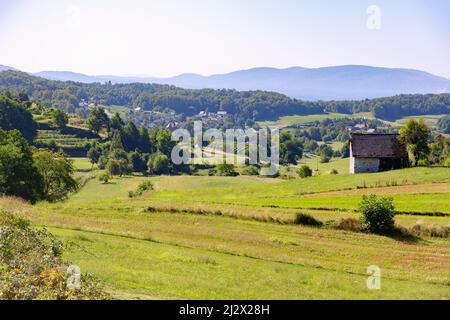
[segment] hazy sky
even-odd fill
[[[362,64],[378,66],[416,68],[450,78],[450,0],[183,0],[0,0],[0,63],[31,72],[46,70],[69,70],[93,75],[106,74],[143,74],[157,76],[169,76],[187,72],[201,73],[205,75],[261,66],[284,67],[297,66],[314,67],[349,64]]]

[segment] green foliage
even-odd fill
[[[312,177],[313,173],[312,169],[308,166],[307,165],[303,165],[302,167],[297,170],[297,175],[298,173],[299,177],[304,178]]]
[[[98,163],[98,168],[101,170],[107,169],[106,168],[108,161],[108,156],[106,154],[102,154],[99,158]]]
[[[405,125],[400,131],[399,137],[399,141],[406,146],[411,164],[414,166],[418,165],[420,160],[425,160],[428,156],[430,150],[428,145],[429,129],[422,118],[418,121],[413,119],[409,119]]]
[[[394,219],[395,213],[395,208],[393,202],[393,198],[389,197],[378,197],[375,195],[368,196],[363,196],[363,199],[359,206],[359,209],[362,214],[363,225],[363,229],[369,232],[377,233],[381,233],[389,231],[393,228],[395,223]]]
[[[117,131],[121,132],[122,131],[125,124],[124,123],[124,122],[120,116],[120,114],[116,112],[110,121],[110,130],[113,131]]]
[[[114,131],[113,134],[111,141],[110,149],[111,151],[116,150],[124,150],[123,144],[122,141],[122,137],[120,131]]]
[[[96,164],[98,164],[101,156],[101,150],[96,144],[89,149],[87,153],[87,157],[93,165]]]
[[[113,155],[108,161],[106,165],[106,171],[112,176],[118,176],[122,177],[122,176],[131,172],[126,153],[122,154],[116,153],[118,154]]]
[[[434,95],[430,94],[424,95],[417,94],[415,95],[400,95],[388,98],[380,98],[362,102],[353,103],[352,110],[354,112],[358,110],[362,112],[371,111],[377,119],[392,120],[400,119],[407,116],[413,116],[431,114],[450,114],[450,94],[444,94]]]
[[[450,116],[445,116],[439,120],[437,125],[440,132],[447,134],[450,134]]]
[[[140,184],[136,191],[132,192],[132,191],[129,192],[129,196],[130,198],[137,197],[143,195],[144,192],[151,190],[153,190],[153,184],[150,182],[152,181],[145,181],[141,183]]]
[[[294,223],[295,224],[307,226],[318,227],[320,227],[324,224],[320,221],[319,221],[310,215],[301,213],[298,213],[295,218]]]
[[[260,172],[260,171],[259,167],[253,165],[251,166],[247,166],[243,169],[242,174],[248,176],[259,176]]]
[[[172,136],[171,132],[163,129],[157,128],[153,128],[150,132],[150,142],[153,147],[154,145],[154,149],[153,152],[158,152],[170,157],[173,149],[176,144],[176,142],[171,140]]]
[[[443,163],[444,166],[449,167],[450,167],[450,157],[449,157],[445,159]]]
[[[29,142],[32,142],[37,135],[37,125],[33,118],[31,113],[27,109],[25,104],[15,100],[5,95],[0,94],[0,129],[7,131],[12,130],[19,130],[24,138]]]
[[[373,112],[379,119],[398,119],[410,115],[433,114],[450,114],[450,94],[430,95],[401,95],[393,97],[358,101],[322,101],[312,102],[293,99],[278,93],[259,91],[252,91],[240,92],[233,90],[222,90],[204,89],[200,90],[182,89],[167,85],[145,84],[103,84],[95,83],[89,84],[53,81],[35,77],[25,73],[13,71],[5,71],[0,74],[0,91],[20,91],[29,92],[32,99],[46,105],[50,105],[74,113],[79,109],[78,102],[89,97],[95,97],[97,103],[103,105],[118,105],[132,107],[140,107],[146,110],[164,109],[169,108],[179,113],[194,115],[207,109],[211,112],[226,111],[240,119],[269,120],[285,115],[321,114],[327,112],[344,113],[348,114],[364,112]]]
[[[311,153],[315,153],[316,151],[319,147],[318,143],[314,140],[307,140],[304,144],[304,151]]]
[[[132,168],[133,172],[139,172],[144,173],[148,170],[147,165],[146,156],[140,153],[135,151],[136,152],[130,152],[128,155],[128,160]]]
[[[65,111],[58,109],[56,109],[52,111],[52,121],[55,127],[61,130],[65,129],[69,121],[69,117],[67,113]]]
[[[41,149],[34,150],[33,156],[34,164],[38,172],[43,178],[43,199],[53,202],[62,200],[67,198],[67,197],[70,192],[74,192],[78,190],[78,183],[73,177],[74,172],[73,161],[66,158],[62,152],[53,152],[49,150]]]
[[[0,194],[13,195],[34,202],[41,199],[43,196],[44,181],[42,176],[36,168],[33,160],[32,151],[28,143],[21,135],[19,131],[15,130],[6,132],[0,129]]]
[[[139,131],[139,147],[142,153],[150,153],[152,149],[149,133],[146,127],[142,125]]]
[[[438,135],[435,139],[434,143],[430,144],[429,146],[430,150],[428,158],[429,163],[431,164],[440,165],[444,165],[445,167],[445,163],[446,159],[450,157],[450,139],[446,139],[446,138],[440,135]]]
[[[133,122],[129,122],[125,127],[123,130],[122,137],[122,141],[125,151],[129,152],[130,151],[135,151],[136,149],[140,149],[140,134],[138,130]]]
[[[217,174],[220,176],[236,176],[240,175],[235,171],[235,167],[233,164],[229,164],[224,163],[217,165]]]
[[[109,119],[106,113],[104,108],[100,107],[95,107],[92,111],[87,120],[87,124],[90,130],[97,134],[103,129],[109,129]]]
[[[112,176],[108,173],[110,172],[104,172],[102,173],[98,176],[98,180],[102,182],[104,184],[108,184],[108,183],[112,178]]]
[[[88,274],[81,275],[80,289],[68,287],[69,280],[68,265],[62,261],[63,244],[47,231],[32,228],[28,221],[14,214],[0,210],[0,299],[11,300],[73,300],[86,299],[93,300],[109,298],[98,281]]]
[[[164,154],[160,152],[158,152],[151,155],[147,165],[149,174],[152,175],[156,175],[169,174],[171,169],[171,163],[169,158]]]
[[[283,132],[280,136],[280,162],[284,164],[292,164],[296,165],[298,160],[302,159],[303,153],[303,144],[301,140],[297,138],[292,134],[288,132]]]
[[[349,158],[350,156],[350,150],[349,143],[347,140],[342,147],[340,151],[342,159],[343,158]]]
[[[320,148],[320,162],[323,163],[329,163],[332,158],[334,153],[332,148],[330,146],[326,145],[322,145]]]

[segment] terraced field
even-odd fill
[[[49,145],[50,143],[54,143],[61,148],[65,148],[82,147],[85,143],[90,142],[98,141],[98,137],[87,131],[73,127],[69,127],[66,129],[67,133],[62,133],[56,130],[38,130],[38,135],[35,141],[40,144]]]

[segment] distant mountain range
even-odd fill
[[[18,71],[17,69],[10,67],[2,65],[0,65],[0,72],[5,71],[11,70],[14,71]]]
[[[240,91],[253,90],[260,90],[278,92],[294,98],[309,100],[329,100],[368,99],[391,96],[402,94],[427,94],[450,93],[450,80],[417,70],[385,68],[353,65],[317,68],[310,68],[294,67],[285,69],[267,68],[257,68],[209,76],[204,76],[196,74],[185,74],[168,78],[117,76],[91,76],[72,72],[50,71],[39,72],[34,75],[51,80],[80,82],[85,83],[103,82],[122,83],[150,83],[167,84],[189,89],[211,88],[216,89],[235,89]],[[0,65],[0,71],[14,69]]]

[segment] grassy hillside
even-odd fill
[[[373,113],[369,112],[362,113],[351,114],[353,115],[338,113],[331,113],[311,115],[301,115],[285,116],[281,117],[276,121],[268,121],[258,122],[258,124],[262,126],[277,127],[282,128],[299,125],[302,126],[318,121],[322,121],[328,119],[356,118],[361,118],[374,119]]]
[[[423,116],[407,117],[400,119],[393,123],[394,126],[400,127],[404,126],[408,119],[413,119],[418,120],[422,118],[424,119],[426,124],[431,128],[433,129],[437,129],[437,124],[441,118],[445,117],[447,115],[425,115]]]
[[[63,129],[58,129],[54,126],[51,114],[51,110],[41,107],[34,107],[33,112],[33,117],[38,125],[38,132],[34,142],[38,147],[45,148],[53,148],[62,149],[70,155],[84,156],[86,152],[85,148],[86,144],[92,143],[99,140],[100,136],[89,131],[85,123],[85,119],[80,118],[74,115],[71,115],[67,127]]]
[[[398,209],[406,212],[396,217],[397,223],[404,226],[417,224],[443,226],[450,225],[450,216],[424,216],[417,213],[430,213],[433,204],[436,210],[449,214],[450,169],[417,168],[370,175],[357,175],[321,176],[309,179],[289,181],[251,177],[132,177],[117,178],[108,184],[102,184],[95,179],[88,181],[85,187],[66,202],[55,204],[41,203],[33,208],[33,222],[47,227],[60,238],[71,244],[66,257],[80,264],[82,269],[93,273],[102,279],[114,295],[127,298],[284,299],[359,298],[363,299],[382,298],[450,298],[448,289],[450,273],[450,239],[426,238],[413,242],[386,237],[324,228],[320,229],[290,225],[297,211],[306,212],[325,222],[359,215],[352,210],[365,193],[393,194]],[[366,289],[366,268],[371,265],[378,265],[383,270],[382,290],[373,292]],[[136,190],[139,183],[151,179],[155,189],[135,198],[128,198],[128,191]],[[77,159],[78,175],[88,178],[97,173],[89,171],[89,163],[84,159]]]

